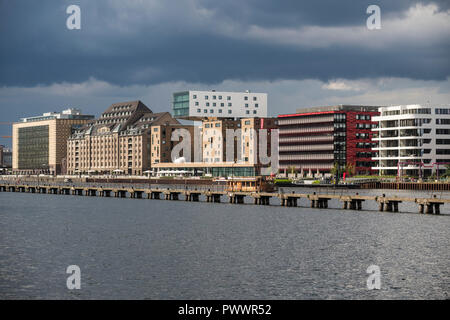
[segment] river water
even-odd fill
[[[448,203],[441,209],[446,215],[418,215],[416,205],[400,204],[401,213],[377,213],[375,203],[365,202],[362,211],[339,210],[339,202],[330,201],[330,209],[309,209],[305,199],[299,202],[301,207],[262,206],[139,199],[127,199],[1,192],[0,197],[0,299],[450,299],[450,217]],[[66,268],[70,265],[78,265],[81,271],[81,290],[69,290],[66,285]],[[369,275],[365,272],[370,265],[378,265],[381,271],[381,290],[367,290],[366,282]],[[438,194],[444,198],[450,194]]]

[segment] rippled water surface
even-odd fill
[[[364,211],[346,211],[337,209],[341,204],[331,201],[329,209],[310,209],[304,199],[297,208],[286,208],[275,205],[265,206],[198,203],[179,201],[104,198],[13,193],[4,193],[0,194],[0,299],[91,299],[95,298],[116,299],[387,299],[449,299],[450,283],[450,215],[419,215],[414,205],[401,204],[401,210],[412,213],[382,213],[375,211],[375,203],[364,203]],[[68,290],[66,286],[66,267],[77,264],[81,269],[81,290]],[[366,290],[367,267],[374,264],[381,268],[381,290]],[[450,209],[444,206],[444,213]]]

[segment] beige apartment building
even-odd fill
[[[260,164],[261,143],[264,143],[265,149],[264,156],[270,156],[272,151],[272,130],[277,129],[278,127],[278,122],[276,118],[245,118],[241,119],[242,145],[242,161],[249,164],[258,165]],[[265,139],[265,142],[261,140],[259,139]]]
[[[64,173],[66,169],[65,167],[67,150],[67,140],[72,133],[78,128],[94,118],[94,116],[81,114],[81,111],[76,109],[68,109],[59,113],[53,112],[45,113],[40,116],[24,118],[19,122],[13,124],[13,172],[20,174],[38,174],[42,173],[51,174],[57,174]]]
[[[211,117],[203,119],[201,129],[202,146],[201,144],[202,161],[175,163],[155,163],[152,169],[153,175],[170,175],[183,173],[193,175],[199,175],[206,174],[214,177],[221,176],[253,176],[262,174],[262,167],[268,168],[272,164],[263,164],[260,160],[260,146],[258,142],[262,135],[266,136],[266,151],[265,155],[270,157],[272,149],[271,142],[272,130],[278,128],[277,118],[244,118],[240,119],[222,118]],[[234,153],[231,159],[227,159],[227,139],[232,139],[230,148]],[[227,129],[232,129],[231,133],[227,138]],[[238,154],[238,148],[242,148],[241,155]],[[265,131],[261,131],[261,129],[268,129]]]
[[[203,162],[208,163],[218,163],[227,161],[227,150],[226,146],[227,140],[227,129],[235,130],[237,134],[242,122],[239,120],[219,118],[207,118],[202,121],[202,144]],[[233,162],[237,162],[237,143],[238,139],[236,134],[233,139],[233,147],[234,153]]]
[[[96,173],[141,175],[150,170],[152,162],[161,162],[170,161],[170,150],[165,149],[177,144],[170,142],[170,134],[167,141],[166,133],[177,127],[189,128],[189,126],[183,126],[167,112],[154,113],[140,101],[114,103],[97,119],[87,124],[68,139],[67,146],[67,162],[69,174]],[[154,130],[165,134],[160,137],[151,136]]]
[[[152,166],[159,163],[167,163],[172,162],[171,153],[175,145],[184,140],[180,137],[179,141],[171,141],[172,136],[175,130],[181,129],[181,130],[185,129],[190,136],[190,150],[191,160],[194,156],[194,138],[195,140],[194,131],[194,126],[190,125],[172,124],[168,124],[166,125],[153,125],[151,129],[151,162]],[[181,150],[180,154],[176,155],[179,157],[183,157],[188,158],[188,155],[183,154],[183,150]]]
[[[226,143],[227,145],[227,129],[235,130],[234,135],[229,137],[233,139],[233,147],[234,155],[232,162],[238,162],[259,165],[259,140],[262,136],[260,130],[264,129],[267,146],[267,150],[266,154],[270,156],[271,148],[271,130],[277,128],[277,118],[244,118],[235,120],[233,119],[208,118],[203,120],[202,127],[203,153],[203,161],[207,163],[212,163],[227,162],[227,152]],[[240,157],[238,153],[239,144],[240,140],[241,150]]]

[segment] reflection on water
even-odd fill
[[[0,193],[0,298],[13,299],[25,298],[90,299],[94,298],[181,299],[338,299],[394,299],[401,298],[448,299],[450,279],[449,215],[434,216],[417,214],[417,205],[402,203],[399,210],[413,213],[381,213],[376,211],[376,204],[372,201],[364,202],[363,211],[339,211],[340,202],[330,201],[330,209],[310,209],[305,199],[299,201],[302,207],[292,208],[265,206],[198,203],[136,199],[123,199],[13,193]],[[82,279],[81,290],[69,291],[66,286],[66,267],[73,264],[80,266]],[[366,268],[373,263],[381,268],[381,290],[368,291],[366,287]],[[381,195],[384,191],[359,191]],[[441,210],[448,212],[448,203]],[[311,191],[297,188],[296,192]],[[405,192],[408,196],[417,197],[410,192]],[[449,197],[448,193],[440,196]]]

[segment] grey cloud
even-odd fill
[[[120,85],[141,84],[154,84],[171,81],[219,83],[227,79],[252,81],[286,79],[318,79],[325,81],[335,78],[388,77],[404,77],[418,79],[445,79],[449,74],[450,39],[443,39],[438,46],[429,49],[413,39],[398,39],[403,47],[373,48],[362,45],[332,43],[322,48],[306,44],[298,46],[269,39],[265,41],[239,35],[254,25],[268,30],[281,27],[293,28],[313,26],[326,27],[365,26],[365,10],[371,1],[268,1],[264,0],[232,1],[189,0],[176,2],[160,1],[32,1],[0,1],[1,22],[0,61],[0,85],[11,86],[29,86],[59,82],[82,82],[92,77]],[[416,1],[379,1],[383,17],[400,17]],[[79,4],[82,9],[82,30],[70,31],[65,28],[65,7],[70,4]],[[443,30],[435,30],[438,35]]]

